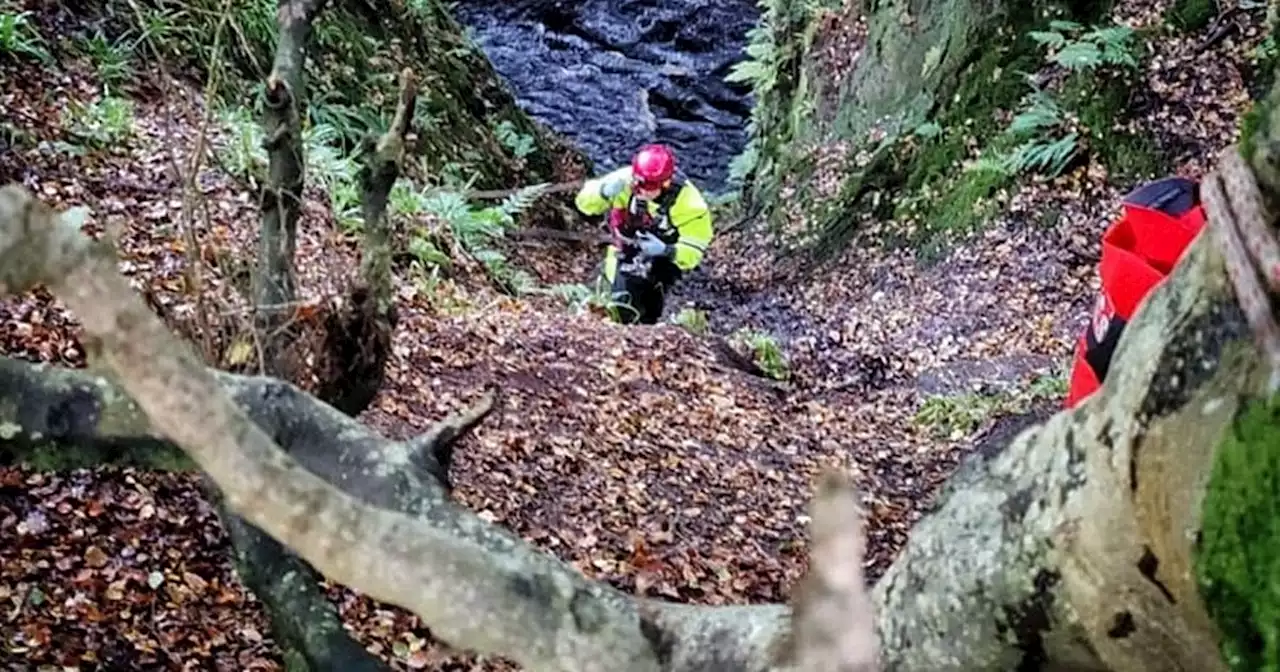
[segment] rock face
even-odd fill
[[[476,40],[517,95],[521,107],[554,130],[569,137],[597,164],[597,170],[607,170],[626,161],[637,146],[653,139],[674,145],[687,175],[712,192],[720,190],[726,181],[729,161],[743,149],[751,102],[747,89],[723,81],[734,63],[742,59],[747,33],[760,15],[752,0],[515,0],[498,4],[484,0],[460,0],[455,11],[459,20],[473,30]]]

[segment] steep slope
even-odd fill
[[[784,385],[738,371],[707,339],[675,325],[623,328],[568,308],[556,296],[505,297],[478,267],[442,282],[405,265],[397,269],[402,314],[386,388],[364,419],[390,436],[409,436],[471,401],[490,384],[505,390],[497,413],[461,444],[454,474],[459,499],[593,575],[637,591],[706,603],[783,600],[804,566],[804,508],[817,467],[836,463],[857,471],[871,511],[871,576],[881,573],[960,455],[1008,429],[995,421],[1011,412],[1048,409],[1060,402],[1061,367],[1092,292],[1096,239],[1125,185],[1100,182],[1093,163],[1051,183],[1031,183],[1009,196],[1008,215],[929,267],[883,240],[884,229],[866,228],[834,263],[817,270],[774,259],[773,239],[758,230],[735,231],[715,241],[706,266],[676,299],[708,310],[712,332],[724,335],[744,326],[773,332],[790,358],[792,381]],[[189,476],[102,470],[55,473],[0,467],[0,540],[0,596],[20,605],[0,660],[24,664],[119,662],[168,669],[194,664],[225,669],[279,669],[280,662],[256,610],[221,559],[226,540]],[[3,104],[26,140],[0,166],[59,204],[91,203],[94,226],[121,224],[122,263],[174,313],[190,303],[181,212],[184,189],[170,174],[169,149],[180,163],[194,145],[201,111],[198,92],[150,73],[138,79],[131,137],[72,159],[52,151],[67,140],[53,106],[34,93],[39,87],[84,102],[98,90],[87,68],[36,79],[24,65],[3,69]],[[1255,16],[1243,15],[1240,35],[1196,51],[1214,29],[1168,38],[1162,56],[1143,71],[1150,88],[1167,92],[1168,138],[1186,148],[1181,170],[1193,176],[1233,132],[1243,98],[1243,50],[1257,41]],[[416,620],[335,587],[330,591],[361,641],[402,669],[466,669],[458,658],[448,663]],[[73,321],[42,295],[0,304],[4,354],[75,364],[83,357]],[[340,232],[328,193],[311,190],[300,251],[301,287],[316,298],[354,262],[354,245]],[[231,260],[251,253],[254,203],[233,180],[211,169],[200,176],[211,219],[196,229],[204,248]],[[584,281],[596,255],[548,245],[507,247],[508,259],[531,268],[540,284]],[[1183,105],[1193,90],[1177,79],[1193,64],[1214,64],[1212,99]],[[210,266],[202,289],[230,284],[230,270]],[[439,216],[417,213],[408,221],[426,230],[447,230]],[[913,418],[934,392],[945,396],[920,425]],[[1144,7],[1134,22],[1154,26],[1163,7]],[[235,128],[222,127],[213,140],[234,142]],[[176,94],[157,103],[142,100],[160,90]],[[1030,392],[1025,388],[1041,372],[1051,376]]]

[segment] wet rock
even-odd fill
[[[677,150],[684,172],[707,191],[720,191],[727,179],[728,163],[744,146],[751,103],[747,88],[723,82],[733,64],[742,59],[747,33],[759,16],[752,0],[517,0],[497,4],[482,0],[459,0],[455,12],[515,92],[521,107],[556,131],[567,136],[586,152],[602,171],[625,163],[638,145],[655,140],[670,143]]]

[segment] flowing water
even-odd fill
[[[708,193],[724,189],[730,160],[744,147],[751,100],[745,87],[723,82],[734,63],[742,59],[747,32],[760,16],[753,0],[458,0],[455,12],[516,94],[523,109],[576,144],[595,162],[599,173],[625,163],[638,145],[657,140],[674,146],[684,172]]]

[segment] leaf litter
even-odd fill
[[[867,573],[874,580],[888,566],[940,485],[978,441],[1008,438],[1024,420],[995,415],[965,435],[941,438],[912,421],[928,394],[1025,388],[1037,374],[1061,375],[1096,291],[1097,240],[1130,184],[1116,184],[1101,165],[1088,165],[1053,181],[1032,181],[1011,194],[1004,215],[930,266],[878,242],[883,230],[871,225],[832,264],[814,274],[771,256],[768,239],[743,228],[721,236],[671,304],[707,309],[714,334],[750,327],[777,336],[795,375],[781,386],[724,365],[710,340],[673,325],[621,328],[592,313],[573,314],[552,297],[508,298],[466,281],[467,300],[448,312],[400,277],[401,317],[383,391],[361,419],[390,437],[407,438],[472,402],[490,385],[502,385],[499,409],[458,447],[453,476],[459,502],[599,579],[638,594],[704,604],[737,604],[782,601],[805,568],[805,509],[816,473],[827,464],[855,472],[869,517]],[[282,669],[262,608],[234,577],[226,536],[192,476],[110,468],[49,474],[5,466],[0,471],[0,661],[14,669]],[[21,181],[55,205],[90,205],[89,232],[118,235],[122,269],[170,321],[188,321],[197,309],[189,286],[182,182],[175,169],[190,154],[201,114],[198,90],[151,74],[137,82],[133,136],[102,151],[69,157],[50,148],[68,139],[57,121],[66,99],[89,100],[97,91],[87,70],[40,74],[3,66],[0,103],[34,142],[0,156],[0,179]],[[1245,14],[1234,34],[1197,53],[1203,34],[1169,38],[1147,65],[1161,147],[1175,157],[1178,174],[1198,177],[1234,135],[1244,105],[1243,52],[1260,38],[1257,17]],[[257,205],[235,180],[209,168],[197,180],[209,213],[191,218],[204,263],[199,299],[221,310],[244,309],[232,288],[236,260],[252,259]],[[515,669],[511,664],[450,653],[414,616],[330,584],[327,591],[357,639],[399,669]],[[79,367],[85,358],[76,319],[43,289],[0,301],[0,353]],[[323,192],[312,185],[299,229],[298,286],[305,301],[335,296],[354,270],[359,251],[338,229]],[[556,244],[525,245],[508,252],[543,282],[583,282],[597,257]],[[1116,15],[1138,27],[1158,20],[1167,3],[1127,0]],[[1054,395],[1037,400],[1029,414],[1042,418],[1062,402]],[[212,142],[225,141],[225,131],[211,129]]]

